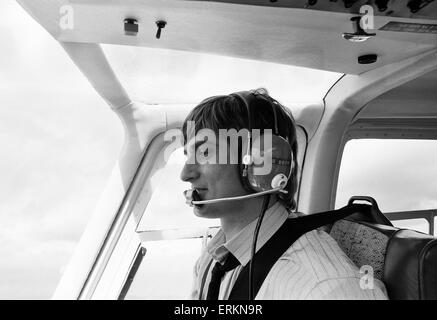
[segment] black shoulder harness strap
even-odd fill
[[[263,246],[255,255],[254,260],[254,281],[253,285],[254,289],[254,295],[256,296],[264,281],[273,266],[276,262],[293,243],[304,234],[310,231],[344,218],[352,214],[357,212],[358,205],[352,204],[337,210],[329,211],[288,219],[268,241]],[[231,300],[249,300],[249,262],[242,269],[235,283],[228,299]]]

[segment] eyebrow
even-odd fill
[[[201,141],[196,141],[194,145],[194,149],[197,150],[198,147],[202,144],[206,142],[207,141],[205,141],[199,140]],[[184,155],[187,156],[187,149],[185,144],[184,147]]]

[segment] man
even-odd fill
[[[288,219],[296,217],[294,195],[297,188],[297,145],[295,123],[290,112],[267,94],[265,90],[252,91],[208,98],[193,109],[184,122],[183,129],[185,150],[188,159],[181,173],[181,179],[191,184],[200,200],[219,199],[244,196],[242,199],[194,205],[194,211],[197,216],[205,218],[219,218],[221,222],[221,229],[209,242],[195,266],[192,299],[229,299],[239,276],[250,262],[253,236],[264,202],[267,206],[259,231],[256,252],[262,249]],[[374,289],[361,289],[360,284],[361,276],[358,269],[339,247],[333,238],[323,231],[315,229],[299,237],[275,262],[255,294],[255,299],[387,299],[384,284],[375,279]],[[293,156],[289,165],[289,178],[283,192],[277,192],[270,195],[246,198],[255,191],[248,190],[242,178],[243,157],[245,152],[244,134],[239,142],[237,151],[230,149],[231,142],[219,136],[220,129],[234,129],[238,131],[249,129],[273,130],[288,143]],[[218,139],[196,139],[189,124],[194,123],[194,130],[209,129],[217,135]],[[227,163],[218,163],[217,145],[223,146],[223,142],[227,146],[230,156],[226,157]],[[198,161],[199,154],[212,161]],[[231,158],[237,153],[238,163],[232,163]],[[217,276],[219,268],[222,272]]]

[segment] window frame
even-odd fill
[[[437,123],[437,119],[429,119],[425,118],[385,118],[359,119],[352,122],[345,132],[339,149],[333,183],[331,193],[331,202],[330,207],[335,208],[338,186],[338,180],[345,147],[350,140],[372,139],[409,140],[437,140],[437,126],[433,126]],[[434,227],[431,221],[437,214],[437,210],[430,209],[428,210],[416,210],[393,212],[388,212],[384,213],[391,221],[402,220],[409,220],[405,218],[416,213],[418,214],[414,217],[409,219],[421,218],[425,219],[429,224],[429,231],[431,235],[434,231]],[[399,219],[392,219],[397,215]]]
[[[154,192],[147,188],[149,180],[158,170],[166,165],[164,158],[164,149],[170,144],[164,140],[164,133],[159,133],[152,141],[148,147],[134,177],[133,183],[127,192],[120,210],[119,218],[115,220],[112,228],[113,232],[109,237],[109,245],[105,248],[96,261],[96,266],[87,281],[81,293],[80,299],[117,299],[127,294],[126,288],[132,280],[129,275],[134,274],[133,268],[140,268],[136,261],[144,246],[143,242],[147,237],[157,238],[161,237],[161,240],[177,239],[196,238],[205,238],[217,227],[211,227],[200,230],[196,228],[181,228],[170,237],[144,232],[137,233],[137,229],[142,217]],[[297,124],[298,148],[304,152],[298,152],[298,179],[300,179],[308,143],[307,133],[302,126]],[[298,197],[300,182],[296,193]]]
[[[148,179],[163,165],[158,160],[163,157],[163,152],[168,143],[164,139],[164,133],[162,132],[154,137],[146,149],[129,188],[126,193],[116,217],[110,229],[107,234],[106,241],[103,245],[90,273],[89,274],[79,296],[79,299],[117,299],[130,269],[134,262],[135,255],[141,243],[135,231],[143,213],[153,193],[146,188]]]

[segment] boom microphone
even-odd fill
[[[278,192],[287,193],[287,191],[281,189],[284,187],[278,187],[270,190],[255,193],[247,195],[242,196],[230,197],[221,198],[206,200],[201,200],[199,193],[196,189],[192,189],[184,191],[184,195],[186,199],[186,203],[191,206],[198,205],[218,203],[222,202],[231,201],[242,200],[261,196]]]

